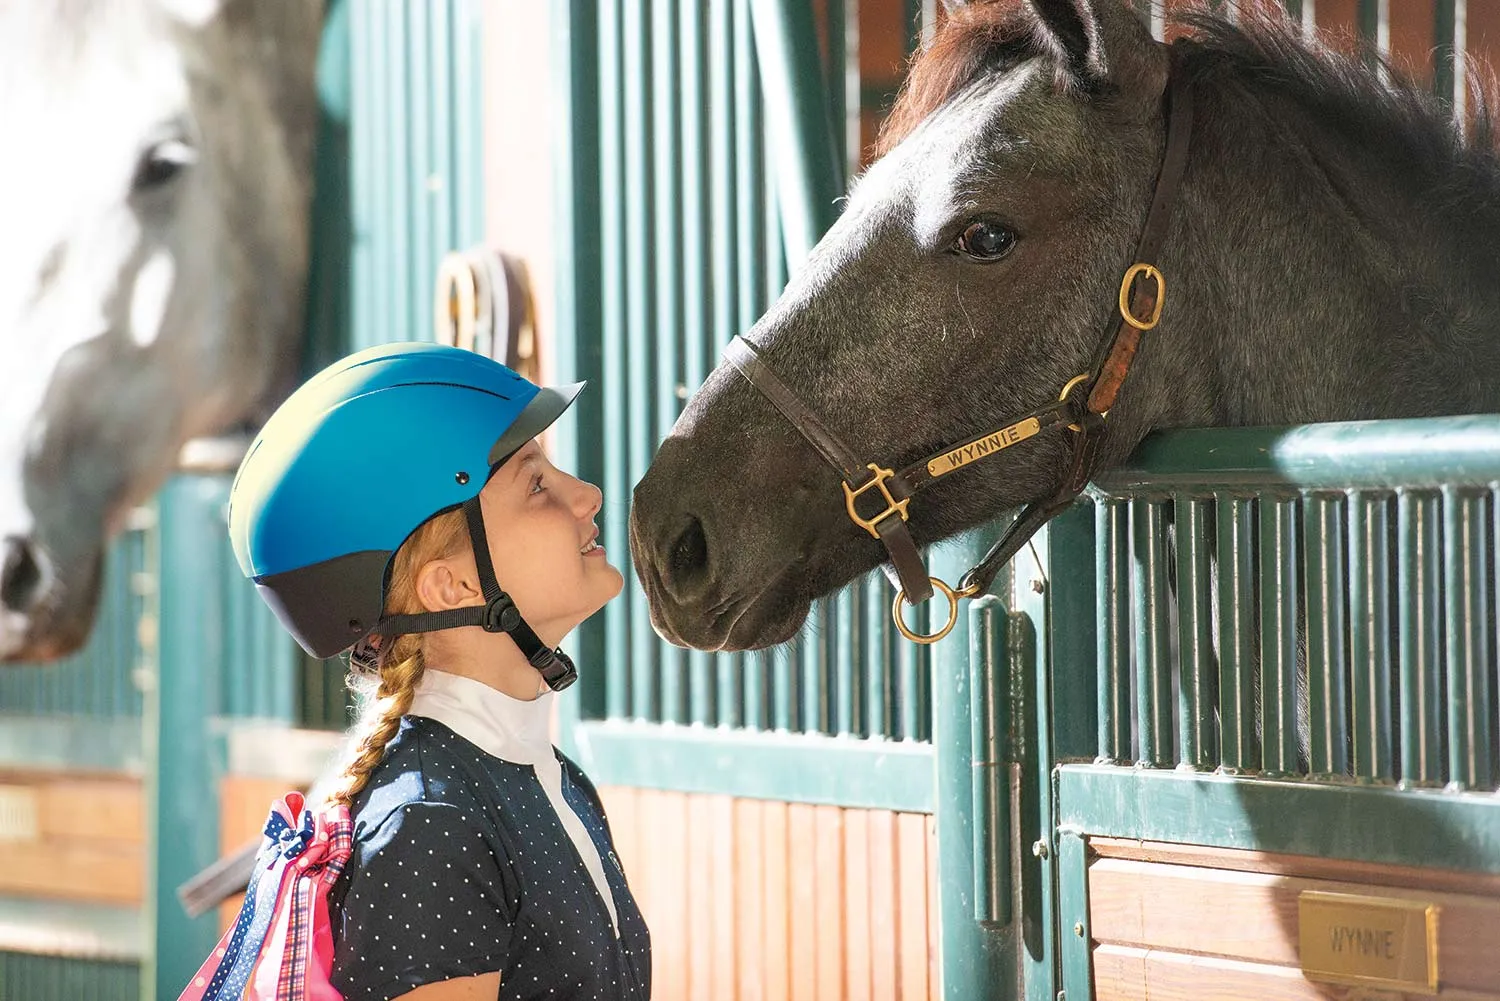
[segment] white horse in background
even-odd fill
[[[174,466],[184,442],[253,419],[294,379],[302,337],[313,146],[317,120],[315,68],[323,5],[319,0],[10,0],[0,4],[0,133],[7,137],[0,163],[0,661],[53,659],[82,645],[93,621],[104,548],[130,508],[153,494]]]

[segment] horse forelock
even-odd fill
[[[1036,19],[1022,0],[989,0],[971,3],[956,9],[936,32],[929,46],[914,58],[897,99],[881,130],[875,153],[883,156],[907,137],[919,124],[985,75],[1048,52],[1038,35]]]

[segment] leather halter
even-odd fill
[[[1071,505],[1091,478],[1106,417],[1136,357],[1142,334],[1158,324],[1165,299],[1165,279],[1156,264],[1187,161],[1192,123],[1191,84],[1172,62],[1165,95],[1167,123],[1165,149],[1133,264],[1126,269],[1118,293],[1118,321],[1111,320],[1089,369],[1065,383],[1057,399],[897,471],[863,460],[821,421],[759,356],[754,345],[738,336],[726,346],[726,359],[769,400],[842,476],[846,507],[850,520],[884,544],[891,560],[884,568],[898,590],[891,610],[896,626],[907,638],[920,643],[933,643],[945,636],[956,624],[958,600],[984,594],[998,572],[1045,523]],[[1053,496],[1028,504],[1000,539],[960,580],[956,589],[928,574],[907,525],[909,503],[917,491],[953,472],[1055,427],[1064,427],[1073,432],[1073,445],[1067,470]],[[909,630],[902,617],[902,603],[918,604],[932,597],[934,585],[950,602],[946,625],[926,636]],[[884,506],[869,516],[860,513],[861,498],[873,492]]]

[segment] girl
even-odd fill
[[[601,506],[600,490],[554,468],[535,441],[583,388],[540,389],[498,363],[455,347],[386,345],[354,354],[309,380],[271,418],[245,457],[230,497],[230,530],[236,556],[280,620],[312,656],[331,657],[352,647],[351,664],[373,690],[330,809],[314,816],[290,796],[277,843],[319,844],[328,923],[298,921],[293,861],[267,861],[244,909],[260,896],[261,922],[242,912],[239,937],[257,957],[237,963],[239,979],[280,996],[450,1001],[451,998],[648,999],[649,935],[613,851],[597,792],[548,737],[553,695],[577,676],[559,641],[622,590],[622,575],[606,561],[594,519]],[[215,996],[238,996],[233,968]],[[287,978],[306,977],[306,985],[287,992]]]

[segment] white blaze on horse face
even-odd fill
[[[155,340],[171,289],[173,261],[158,249],[132,289],[126,285],[148,238],[129,200],[141,153],[164,124],[182,118],[189,98],[186,73],[161,17],[143,15],[128,4],[67,5],[22,3],[0,6],[0,130],[13,139],[12,153],[0,161],[0,219],[5,219],[0,264],[0,536],[28,534],[35,520],[23,497],[22,464],[37,441],[54,376],[63,357],[115,332],[118,318],[129,303],[137,342]]]
[[[158,248],[138,271],[131,294],[130,329],[132,339],[137,346],[146,347],[153,343],[160,331],[175,274],[175,264],[170,254]]]

